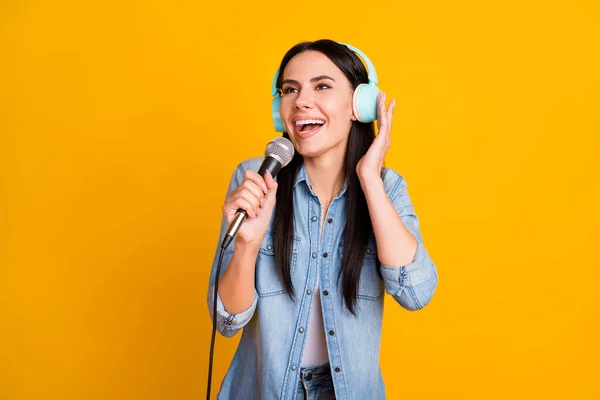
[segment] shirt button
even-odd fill
[[[307,295],[311,295],[312,294],[312,290],[310,289],[307,290]]]
[[[300,330],[299,331],[300,333],[304,333],[304,328],[302,327],[298,329]]]
[[[314,215],[311,219],[312,222],[316,222],[317,221],[317,217],[315,216]]]
[[[329,294],[327,290],[326,290],[322,293],[326,296]]]
[[[296,369],[297,369],[295,365],[292,365],[291,369],[293,370],[291,371],[296,371]],[[338,372],[337,370],[336,372]]]
[[[270,250],[272,250],[273,246],[271,245],[267,245],[267,249]]]
[[[338,367],[336,367],[335,370],[335,372],[340,372],[341,369]]]
[[[329,333],[329,335],[333,336],[334,335],[334,331],[332,330],[330,330]]]
[[[323,256],[325,258],[329,257],[328,256],[328,253],[324,253]]]
[[[312,258],[317,258],[317,253],[312,253]]]
[[[328,224],[329,222],[331,224],[333,221],[332,217],[331,219],[330,217],[328,220]]]

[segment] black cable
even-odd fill
[[[221,249],[216,270],[213,303],[213,310],[212,319],[213,325],[212,330],[209,363],[207,387],[207,400],[210,400],[210,396],[212,376],[212,368],[217,325],[217,306],[218,284],[220,277],[220,271],[224,253],[227,248],[232,242],[240,226],[248,216],[247,212],[241,208],[237,210],[238,214],[232,223],[232,224],[226,233],[221,244]],[[236,229],[231,230],[232,227]]]
[[[212,369],[215,339],[216,335],[217,319],[217,303],[218,285],[221,265],[225,250],[227,246],[222,246],[220,253],[216,272],[214,293],[213,308],[213,316],[212,320],[213,324],[210,350],[209,363],[208,376],[207,391],[207,395],[206,399],[210,400],[211,385],[212,375]]]

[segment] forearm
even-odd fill
[[[382,264],[389,266],[398,267],[409,264],[413,261],[417,248],[417,240],[406,227],[387,194],[382,180],[378,178],[361,179],[361,185],[365,194],[372,223],[377,246],[378,257]]]
[[[226,311],[231,314],[237,314],[246,310],[252,305],[255,295],[255,265],[258,253],[259,247],[245,244],[236,240],[233,256],[226,270],[221,277],[219,281],[218,293]]]

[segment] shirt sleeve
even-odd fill
[[[257,295],[255,290],[254,300],[248,309],[236,314],[231,314],[226,311],[218,292],[217,295],[217,316],[216,321],[217,325],[217,329],[224,337],[232,337],[250,321],[253,315],[257,305]],[[214,298],[214,293],[217,269],[221,247],[221,243],[228,227],[228,224],[223,216],[221,225],[219,238],[215,255],[212,264],[209,282],[209,287],[207,295],[207,301],[211,322],[213,318]],[[243,179],[244,171],[240,163],[236,169],[230,182],[226,197],[236,188],[240,185]],[[225,251],[219,273],[219,279],[223,274],[232,258],[235,246],[235,239]]]
[[[420,230],[419,220],[415,212],[408,193],[406,180],[394,171],[388,169],[385,176],[386,186],[392,188],[388,192],[389,197],[408,230],[417,239],[417,250],[411,263],[401,266],[391,266],[381,263],[381,273],[385,283],[386,292],[392,296],[405,309],[415,311],[423,308],[429,303],[436,289],[438,279],[437,270],[424,245]]]

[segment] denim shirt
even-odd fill
[[[385,190],[408,230],[414,235],[418,243],[413,262],[402,266],[391,266],[380,264],[380,275],[377,270],[377,248],[374,236],[370,239],[364,257],[357,297],[357,316],[353,315],[347,310],[337,278],[341,267],[344,242],[346,184],[331,204],[325,217],[327,223],[321,224],[321,205],[311,186],[303,165],[296,176],[294,191],[295,234],[293,244],[291,268],[292,281],[296,292],[295,301],[290,299],[278,274],[275,263],[272,226],[267,231],[257,257],[255,269],[255,297],[249,309],[235,315],[229,314],[217,296],[217,329],[224,337],[232,337],[241,329],[242,335],[233,359],[221,385],[218,399],[294,399],[314,292],[318,279],[329,360],[337,400],[385,399],[385,389],[379,364],[384,292],[390,294],[395,301],[407,310],[420,310],[430,301],[437,285],[437,270],[423,244],[418,220],[408,194],[406,181],[395,171],[384,167],[382,174]],[[234,172],[227,194],[241,184],[246,169],[257,171],[263,158],[254,158],[241,163]],[[207,296],[209,312],[212,318],[215,275],[220,250],[219,246],[214,257]],[[235,240],[225,252],[220,273],[225,271],[233,255]],[[223,219],[219,244],[227,228],[227,223]]]

